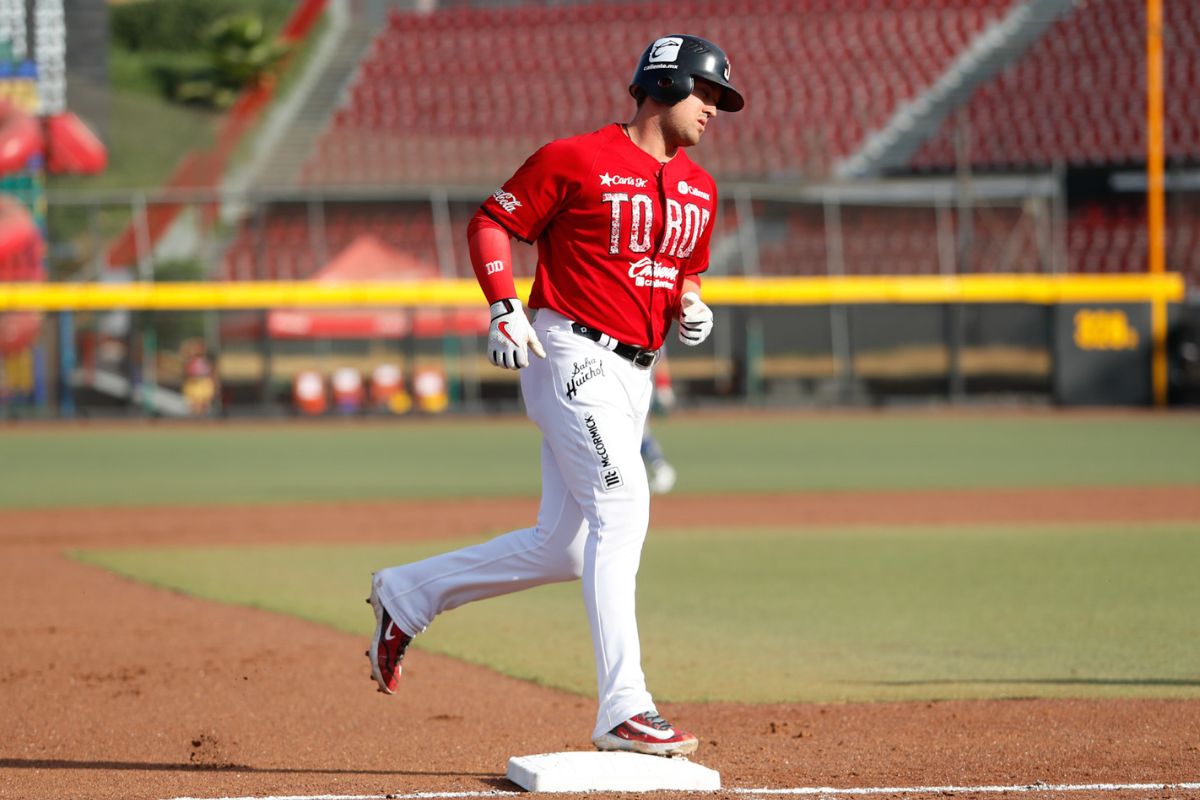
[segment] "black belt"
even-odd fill
[[[639,367],[646,368],[652,367],[658,359],[659,351],[646,349],[619,342],[600,331],[573,321],[571,330],[576,334],[582,336],[598,343]]]

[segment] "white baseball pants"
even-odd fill
[[[399,627],[411,635],[422,633],[438,614],[471,602],[545,584],[582,578],[583,593],[593,641],[600,703],[593,739],[639,713],[656,710],[645,684],[635,612],[636,576],[649,519],[649,490],[639,448],[652,393],[651,373],[571,330],[571,321],[552,311],[540,310],[533,324],[548,356],[544,360],[533,356],[519,378],[528,415],[544,433],[541,454],[542,497],[536,526],[504,534],[485,543],[377,572],[374,581],[377,594]]]

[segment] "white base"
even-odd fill
[[[529,792],[578,792],[597,791],[718,790],[721,786],[719,772],[681,758],[671,758],[625,752],[580,752],[552,753],[511,757],[508,763],[507,778]]]

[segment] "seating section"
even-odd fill
[[[986,24],[1005,14],[1015,0],[922,0],[886,4],[878,0],[680,0],[670,3],[631,2],[455,8],[426,13],[394,12],[378,36],[344,102],[305,167],[303,181],[310,185],[501,181],[540,143],[632,116],[625,82],[649,34],[670,32],[689,19],[689,32],[716,40],[731,54],[732,80],[748,99],[747,108],[729,120],[718,119],[706,140],[703,164],[721,178],[781,178],[825,175],[834,160],[856,150],[866,134],[886,121],[896,106],[929,85]]]
[[[306,204],[276,204],[257,222],[243,225],[227,252],[221,277],[231,280],[289,280],[309,278],[362,234],[371,234],[389,246],[438,266],[437,235],[430,207],[420,203],[329,203],[322,208],[323,227],[310,228],[313,217]],[[955,211],[913,207],[847,206],[840,209],[842,233],[841,272],[848,275],[934,274],[956,272]],[[1065,245],[1068,271],[1086,273],[1144,272],[1147,258],[1146,207],[1143,198],[1087,202],[1070,211]],[[823,208],[819,206],[756,203],[753,208],[760,274],[822,276],[831,271]],[[972,245],[968,273],[1047,272],[1053,270],[1052,236],[1018,206],[994,206],[976,209],[972,217]],[[1167,262],[1169,270],[1182,272],[1191,286],[1200,285],[1200,197],[1187,203],[1173,203],[1168,210]],[[721,271],[733,274],[752,269],[737,247],[739,220],[733,204],[721,209],[714,232],[714,262]],[[468,279],[472,274],[462,235],[474,207],[465,203],[451,205],[450,228],[454,258],[450,274]],[[532,277],[536,266],[536,247],[513,243],[514,270],[517,277]],[[10,274],[8,262],[0,263],[0,277]]]
[[[873,207],[842,208],[843,249],[842,270],[846,275],[938,274],[955,263],[953,229],[955,212],[947,209],[940,234],[937,213],[928,209]],[[1068,272],[1089,274],[1145,272],[1147,267],[1146,203],[1141,197],[1117,200],[1107,199],[1083,203],[1069,213],[1065,245]],[[1012,206],[977,209],[972,217],[973,243],[967,273],[1052,272],[1054,243],[1033,219]],[[767,275],[827,275],[830,267],[822,209],[795,206],[782,214],[763,213],[760,270]],[[1172,204],[1167,213],[1167,269],[1182,273],[1190,286],[1200,286],[1200,197],[1189,202]]]
[[[437,268],[442,262],[438,249],[438,236],[431,207],[426,203],[369,202],[325,203],[316,211],[305,203],[280,203],[270,206],[261,217],[244,220],[226,251],[221,278],[228,280],[302,280],[310,277],[363,234],[370,234],[388,246],[416,257]],[[447,235],[454,259],[444,274],[467,279],[473,276],[466,245],[465,234],[469,220],[479,206],[476,202],[451,203]],[[537,248],[514,240],[512,244],[514,274],[519,278],[532,278],[536,269]],[[736,218],[731,204],[725,204],[715,220],[714,241],[721,241],[736,230]]]
[[[840,209],[841,234],[840,274],[860,276],[908,274],[914,275],[965,272],[1041,272],[1049,269],[1050,256],[1047,247],[1039,247],[1039,233],[1035,222],[1013,206],[977,208],[972,217],[972,244],[969,263],[960,271],[954,237],[955,211],[912,207],[848,206]],[[822,276],[838,272],[838,259],[832,257],[822,207],[802,207],[789,209],[781,219],[765,224],[759,267],[766,275],[803,275]]]
[[[251,219],[244,222],[226,252],[222,278],[230,280],[298,280],[310,277],[363,234],[370,234],[388,246],[416,257],[436,267],[441,265],[432,210],[427,203],[362,203],[325,203],[316,214],[306,203],[280,203],[269,207],[260,220]],[[455,254],[449,270],[456,278],[472,275],[465,241],[466,225],[477,204],[453,204],[451,208],[449,244]],[[532,248],[514,243],[514,272],[519,277],[531,277],[536,263],[536,251]]]
[[[1145,201],[1140,197],[1117,201],[1093,202],[1083,205],[1072,214],[1068,237],[1068,246],[1073,270],[1086,273],[1146,272],[1148,255],[1147,210]],[[1167,220],[1166,265],[1168,270],[1182,273],[1190,287],[1200,286],[1200,202],[1194,201],[1186,203],[1178,203],[1168,207]]]
[[[971,133],[971,161],[979,168],[1004,169],[1051,165],[1057,162],[1076,165],[1144,163],[1146,150],[1145,0],[1107,0],[1079,4],[1075,11],[1055,24],[1026,54],[995,79],[979,88],[967,106]],[[1168,159],[1178,164],[1200,162],[1200,118],[1194,99],[1200,91],[1200,3],[1187,0],[1164,2],[1164,28],[1165,146]],[[953,120],[949,120],[916,154],[911,165],[918,170],[944,170],[954,166]]]
[[[674,31],[682,20],[700,20],[688,30],[720,42],[732,54],[732,79],[749,99],[744,112],[718,119],[706,141],[700,161],[721,179],[762,180],[822,178],[835,160],[849,154],[903,102],[930,85],[983,27],[1005,15],[1016,0],[679,0],[673,3],[613,2],[456,7],[427,13],[393,11],[304,169],[303,182],[310,187],[457,183],[486,187],[502,180],[542,142],[629,117],[632,107],[623,82],[649,33]],[[978,89],[968,104],[972,161],[979,170],[1025,170],[1062,162],[1075,166],[1135,164],[1144,158],[1144,0],[1095,0],[1079,4],[1001,75]],[[224,260],[229,279],[307,278],[364,232],[435,265],[441,260],[433,212],[426,203],[328,203],[317,216],[305,204],[277,204],[242,228]],[[957,271],[954,209],[846,206],[841,209],[841,269],[847,275],[924,274]],[[1091,273],[1142,271],[1146,260],[1145,200],[1107,198],[1073,206],[1064,243],[1069,271]],[[1200,93],[1200,2],[1166,2],[1167,155],[1175,165],[1200,162],[1200,117],[1190,99]],[[830,266],[823,208],[754,202],[759,272],[770,275],[826,275]],[[961,272],[1042,272],[1052,269],[1052,236],[1018,206],[976,209],[969,260]],[[1168,218],[1168,264],[1200,286],[1200,203],[1174,204]],[[743,270],[735,205],[726,203],[713,238],[715,263],[734,274]],[[944,171],[954,166],[953,125],[948,121],[911,160],[916,171]],[[471,276],[463,234],[474,203],[451,204],[449,274]],[[536,249],[514,244],[517,275],[533,275]]]

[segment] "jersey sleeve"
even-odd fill
[[[485,200],[481,208],[514,236],[528,243],[536,240],[550,221],[577,189],[579,182],[579,154],[568,144],[560,140],[545,145],[530,156],[504,185]]]

